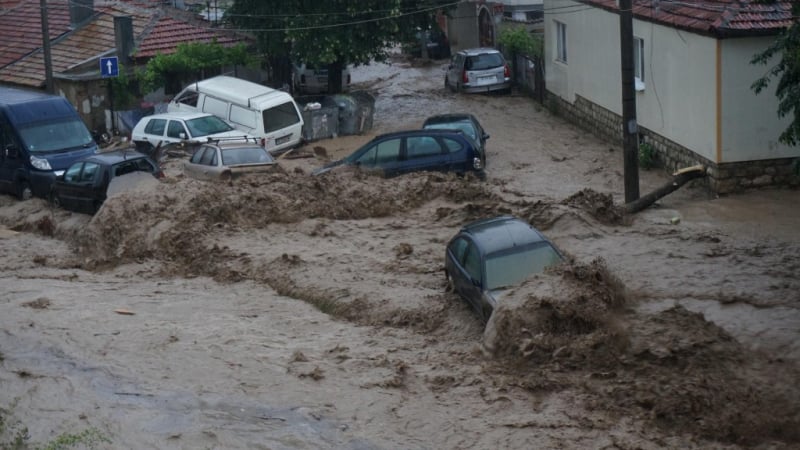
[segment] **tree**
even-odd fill
[[[329,67],[329,93],[341,92],[341,71],[348,64],[366,64],[372,61],[385,61],[388,56],[388,49],[391,45],[413,39],[418,30],[427,29],[432,25],[434,14],[442,5],[455,3],[449,0],[237,0],[226,16],[235,27],[256,33],[261,49],[272,58],[286,57],[309,64]],[[290,78],[276,81],[290,82]]]
[[[794,147],[800,139],[800,26],[796,21],[788,28],[765,50],[752,58],[751,64],[767,65],[780,54],[780,61],[769,69],[765,75],[754,82],[751,87],[757,95],[768,87],[773,78],[777,79],[776,94],[779,101],[778,108],[778,117],[784,117],[790,114],[794,117],[787,129],[783,131],[779,138],[781,142]],[[794,3],[792,7],[792,16],[797,17],[800,13],[800,4]]]
[[[140,75],[144,92],[150,92],[156,88],[162,86],[180,89],[185,82],[205,78],[208,71],[218,70],[225,66],[246,65],[252,64],[253,60],[243,43],[232,47],[225,47],[215,42],[210,43],[187,43],[179,44],[174,54],[159,54],[149,60],[145,69]]]

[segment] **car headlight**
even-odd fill
[[[53,170],[49,163],[46,159],[40,158],[31,155],[30,159],[31,165],[35,168],[39,170],[48,171]]]
[[[483,165],[481,160],[479,157],[475,157],[474,159],[473,157],[473,167],[478,170],[482,169],[483,167]]]

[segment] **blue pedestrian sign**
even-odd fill
[[[106,57],[104,58],[100,58],[100,70],[102,78],[117,77],[119,74],[118,57]]]

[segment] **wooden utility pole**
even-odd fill
[[[42,34],[43,52],[43,56],[45,68],[45,85],[47,93],[54,94],[54,89],[50,44],[47,7],[46,0],[40,0],[40,13]]]
[[[632,0],[619,0],[621,48],[622,107],[623,138],[624,174],[625,203],[633,202],[639,198],[638,149],[638,127],[636,118],[635,78],[634,71],[633,30]]]

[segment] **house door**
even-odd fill
[[[487,8],[481,8],[479,14],[478,21],[479,19],[479,41],[481,47],[494,47],[494,26],[491,14]]]

